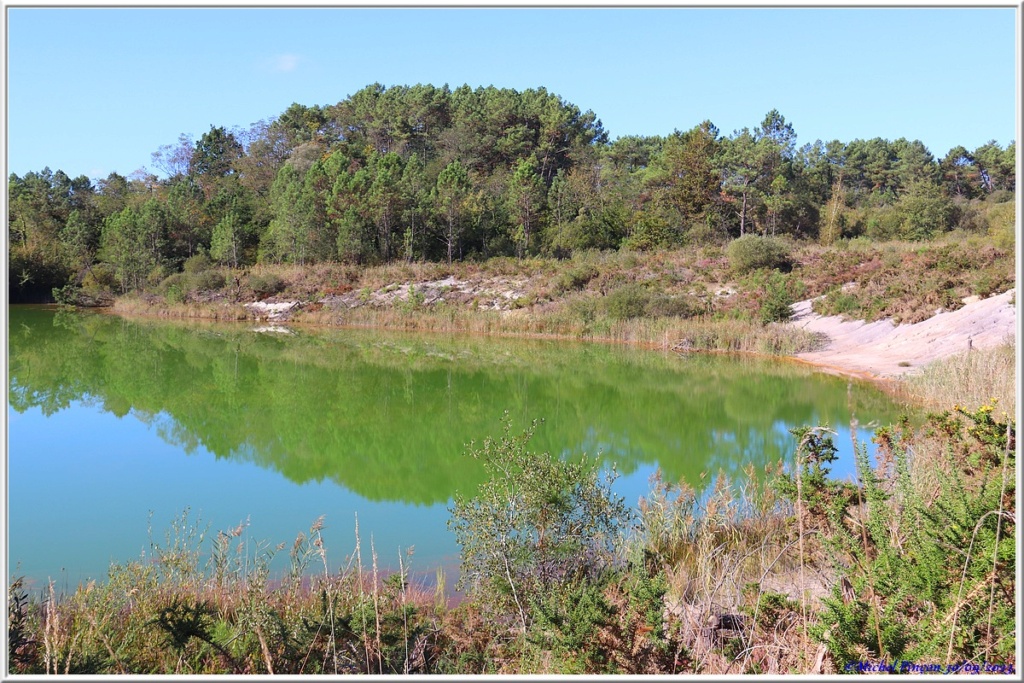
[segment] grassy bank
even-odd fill
[[[184,271],[153,282],[146,290],[117,297],[113,307],[117,313],[194,319],[239,320],[267,318],[266,313],[247,305],[257,301],[297,303],[281,320],[295,323],[611,341],[684,349],[790,355],[815,348],[821,340],[801,330],[777,324],[789,319],[789,305],[799,299],[821,297],[814,305],[819,312],[870,320],[888,316],[909,323],[932,315],[937,308],[956,309],[968,296],[985,296],[1013,285],[1013,252],[980,236],[953,236],[927,243],[843,241],[831,248],[772,239],[737,240],[727,249],[712,245],[690,250],[639,252],[578,252],[570,260],[497,258],[477,263],[399,263],[364,267],[327,263],[305,266],[264,264],[237,271],[217,267],[202,256],[188,261]]]

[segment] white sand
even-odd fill
[[[915,324],[894,325],[889,319],[870,323],[862,321],[845,321],[839,316],[822,316],[811,312],[811,300],[793,304],[794,316],[790,324],[825,335],[831,340],[823,350],[796,355],[798,359],[833,368],[839,371],[881,378],[896,377],[911,373],[933,361],[965,352],[969,346],[978,349],[996,346],[1015,339],[1017,324],[1014,290],[978,301],[974,296],[959,310],[935,314],[932,318]]]

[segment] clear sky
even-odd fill
[[[956,144],[972,149],[994,138],[1003,146],[1017,137],[1014,8],[699,9],[695,8],[623,9],[361,9],[7,8],[8,171],[20,174],[47,167],[99,179],[114,171],[127,175],[144,166],[155,172],[150,154],[185,133],[195,140],[212,126],[241,127],[279,115],[290,103],[332,105],[369,84],[410,85],[418,83],[526,88],[543,86],[584,110],[594,110],[612,138],[633,134],[668,134],[710,119],[723,134],[758,125],[770,109],[777,108],[794,127],[799,143],[874,137],[921,139],[938,159]]]

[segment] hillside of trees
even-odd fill
[[[596,116],[541,88],[525,90],[420,85],[385,87],[375,83],[332,106],[292,105],[278,117],[243,130],[213,126],[196,141],[184,135],[151,155],[158,174],[144,171],[96,180],[45,170],[9,177],[9,296],[11,302],[52,300],[54,288],[82,285],[123,293],[155,285],[182,269],[185,260],[199,253],[235,269],[257,263],[309,264],[328,261],[371,265],[396,261],[448,261],[534,255],[562,257],[583,249],[654,249],[724,242],[747,234],[784,235],[830,244],[846,238],[923,240],[952,229],[986,232],[992,205],[1011,201],[1015,190],[1015,144],[992,141],[971,151],[959,145],[938,159],[919,141],[881,139],[815,142],[798,146],[795,128],[775,109],[755,126],[724,135],[709,121],[664,136],[611,138]]]

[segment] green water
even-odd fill
[[[471,493],[483,477],[479,465],[463,455],[465,443],[498,433],[506,410],[518,427],[542,418],[533,446],[559,456],[595,455],[622,474],[616,489],[632,504],[648,490],[649,477],[657,470],[700,489],[719,470],[736,476],[751,463],[757,469],[792,455],[791,427],[824,423],[836,427],[844,461],[837,474],[850,471],[850,416],[864,425],[894,421],[900,409],[873,387],[816,372],[798,364],[715,356],[688,356],[595,344],[294,328],[287,334],[255,331],[255,326],[167,323],[13,306],[9,313],[9,570],[35,576],[63,574],[70,580],[101,574],[109,561],[136,558],[147,547],[147,514],[158,529],[185,506],[198,511],[216,528],[227,528],[248,517],[254,535],[287,541],[320,514],[329,515],[339,563],[351,548],[355,515],[364,534],[394,548],[415,545],[419,567],[456,561],[457,548],[445,526],[448,503],[456,492]],[[37,539],[42,530],[57,540],[56,544]],[[857,438],[866,442],[871,431],[861,428]]]

